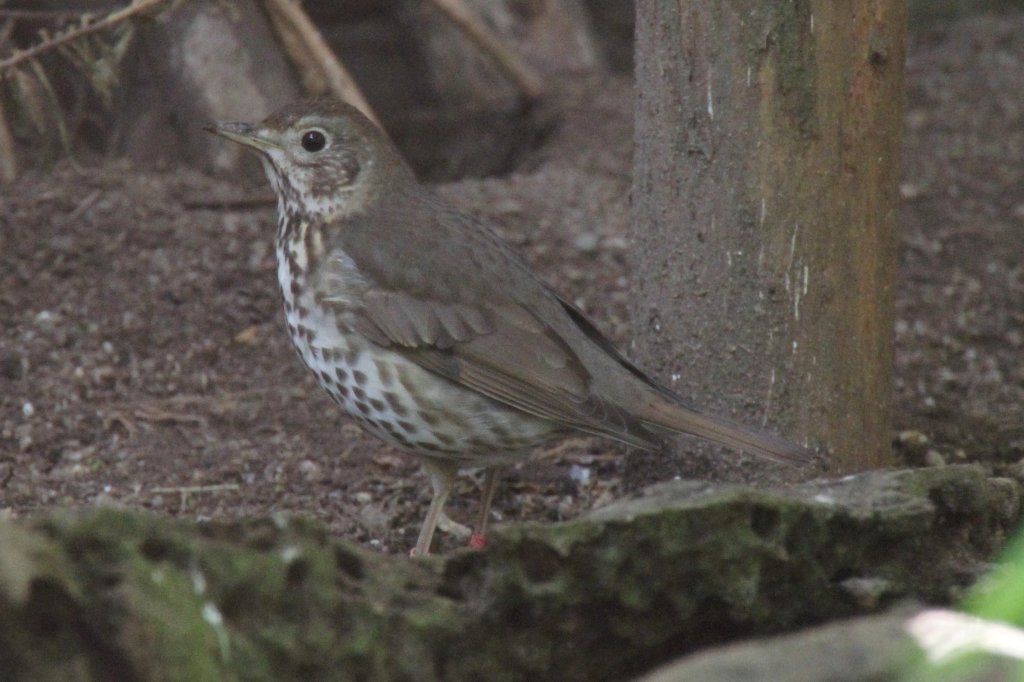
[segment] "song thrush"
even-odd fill
[[[657,448],[667,431],[697,435],[755,455],[794,462],[806,461],[813,453],[777,437],[696,410],[626,360],[583,314],[541,281],[487,225],[460,211],[420,183],[387,136],[353,107],[331,99],[313,98],[291,103],[256,125],[220,122],[208,130],[256,150],[278,198],[277,263],[288,329],[299,355],[333,399],[369,432],[420,458],[433,486],[433,497],[412,554],[426,555],[456,472],[464,466],[488,469],[481,510],[471,543],[482,547],[497,465],[519,458],[533,445],[572,430],[606,437],[639,448]]]

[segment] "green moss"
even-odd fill
[[[328,538],[320,525],[281,519],[198,525],[116,510],[58,514],[29,526],[0,525],[0,657],[19,680],[124,678],[148,680],[565,679],[627,679],[659,661],[740,634],[763,634],[864,609],[842,585],[851,578],[887,586],[875,608],[905,595],[941,602],[972,560],[985,561],[1001,531],[988,480],[981,470],[947,467],[942,469],[874,474],[777,492],[683,483],[663,485],[571,523],[510,525],[496,530],[490,549],[416,561],[380,556]]]

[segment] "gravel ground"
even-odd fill
[[[48,174],[27,175],[0,197],[0,514],[13,518],[48,508],[113,504],[187,517],[231,517],[289,510],[319,517],[336,533],[391,553],[411,547],[428,500],[426,480],[412,460],[361,434],[330,402],[298,363],[282,328],[272,251],[273,209],[266,203],[237,201],[266,194],[265,187],[243,188],[184,169],[144,173],[122,162],[105,160],[79,169],[65,162]],[[899,454],[910,464],[984,459],[1008,466],[1024,457],[1024,181],[1024,124],[1019,84],[1024,82],[1024,14],[1011,14],[938,23],[914,36],[910,47],[897,324],[896,434]],[[490,214],[546,278],[580,304],[621,343],[628,339],[625,288],[632,97],[628,81],[614,81],[566,112],[566,124],[527,170],[507,178],[460,183],[442,188],[470,210]],[[559,520],[606,503],[621,493],[622,452],[604,443],[580,437],[551,445],[533,461],[507,470],[495,506],[501,520]],[[461,477],[448,510],[458,522],[473,518],[481,476]],[[579,150],[570,163],[558,164],[557,144]]]

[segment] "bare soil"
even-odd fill
[[[274,216],[264,186],[244,187],[183,168],[145,172],[117,160],[64,162],[50,173],[27,175],[0,196],[0,513],[13,518],[56,507],[123,505],[186,518],[247,516],[283,511],[313,515],[329,525],[332,532],[390,553],[410,548],[428,501],[428,486],[415,461],[365,435],[332,404],[300,365],[283,330],[272,247]],[[896,444],[908,464],[985,460],[1008,466],[1024,457],[1024,101],[1024,14],[1009,14],[939,23],[913,37],[909,57],[899,290],[897,298]],[[576,300],[624,347],[628,343],[626,230],[631,152],[632,95],[628,81],[611,79],[582,91],[563,113],[561,126],[517,175],[453,184],[441,189],[469,210],[491,216],[545,278]],[[583,438],[554,443],[530,462],[507,469],[494,507],[501,520],[557,521],[606,503],[622,493],[623,452],[604,442]],[[467,524],[475,512],[481,477],[461,477],[448,510],[453,519]]]

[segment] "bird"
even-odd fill
[[[540,279],[487,222],[464,213],[420,181],[387,135],[356,108],[336,98],[321,96],[293,100],[258,123],[218,122],[205,129],[256,151],[277,198],[276,258],[278,279],[288,331],[297,353],[332,399],[367,431],[418,458],[432,485],[432,497],[411,556],[426,556],[457,473],[463,469],[484,469],[483,497],[469,545],[483,548],[499,467],[527,456],[532,448],[558,436],[582,432],[638,448],[659,450],[671,433],[691,434],[752,455],[799,465],[813,459],[815,452],[774,435],[695,408],[628,360],[578,308]]]

